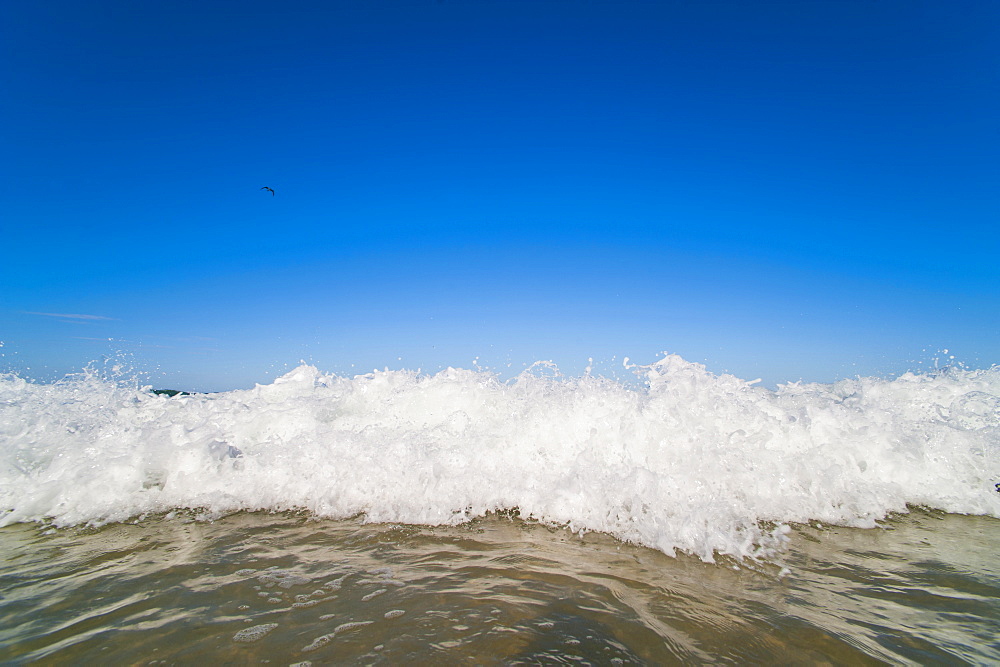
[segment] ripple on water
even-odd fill
[[[486,519],[464,527],[407,530],[352,521],[303,521],[300,515],[239,514],[191,527],[163,517],[96,530],[42,531],[26,525],[0,529],[0,662],[147,663],[235,662],[397,664],[421,662],[658,664],[682,662],[832,662],[837,663],[920,662],[920,655],[947,662],[997,663],[1000,655],[995,639],[1000,609],[1000,533],[996,519],[915,512],[890,521],[891,530],[798,526],[782,563],[728,562],[716,565],[627,545],[600,534],[579,535],[509,519]]]

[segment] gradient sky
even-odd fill
[[[249,387],[306,360],[326,371],[351,374],[387,367],[424,370],[478,363],[508,373],[537,360],[553,360],[567,374],[620,369],[623,357],[650,364],[662,350],[764,383],[892,374],[954,360],[980,369],[1000,362],[1000,2],[859,1],[398,0],[133,2],[4,0],[0,25],[0,198],[0,369],[47,380],[105,358],[126,359],[155,385],[207,391]]]

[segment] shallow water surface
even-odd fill
[[[393,664],[438,662],[447,664],[892,663],[995,663],[1000,660],[1000,520],[988,518],[915,511],[872,530],[796,525],[780,562],[758,563],[721,559],[715,564],[626,544],[600,533],[578,534],[497,515],[452,528],[321,520],[302,514],[237,513],[211,522],[189,514],[164,515],[98,528],[43,529],[26,523],[0,528],[0,661],[7,663],[221,664],[294,663]]]

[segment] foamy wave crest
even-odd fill
[[[730,375],[713,375],[700,366],[671,355],[641,369],[643,387],[595,377],[544,377],[528,372],[506,383],[490,372],[450,369],[431,375],[389,370],[350,378],[325,374],[306,364],[267,385],[226,393],[167,397],[85,375],[43,385],[7,375],[0,381],[0,525],[30,520],[58,525],[97,524],[180,508],[200,508],[210,512],[304,509],[323,517],[365,516],[369,521],[452,525],[495,511],[518,509],[520,516],[584,531],[600,531],[669,553],[680,549],[711,561],[715,555],[766,557],[783,542],[788,523],[809,521],[865,527],[910,505],[1000,517],[1000,384],[1000,368],[904,375],[892,380],[863,378],[827,385],[795,383],[771,391]]]

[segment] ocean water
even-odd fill
[[[396,664],[400,662],[656,664],[673,662],[990,663],[1000,662],[1000,492],[1000,369],[946,369],[930,373],[767,388],[669,356],[638,369],[639,384],[532,370],[505,382],[489,371],[450,369],[431,375],[395,370],[344,378],[304,365],[269,384],[249,390],[167,397],[132,383],[85,373],[45,385],[8,375],[0,385],[0,662],[227,663]]]

